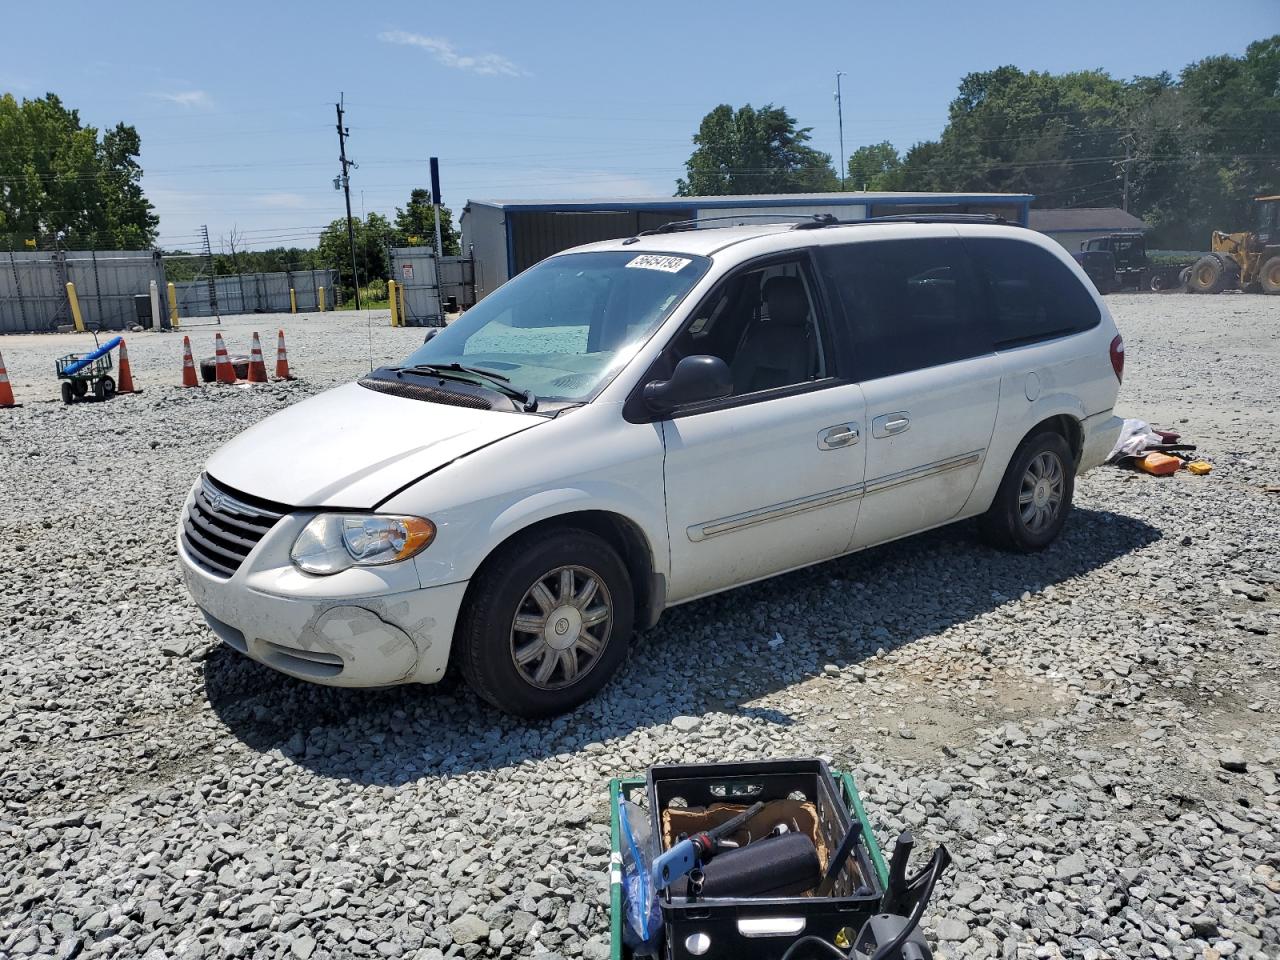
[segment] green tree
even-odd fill
[[[407,205],[403,208],[397,207],[395,219],[396,244],[404,246],[434,246],[435,226],[435,210],[432,204],[430,191],[416,187],[411,192]],[[452,214],[448,207],[441,206],[441,243],[444,256],[454,256],[460,254],[460,243],[457,231],[453,223]]]
[[[695,147],[686,165],[688,175],[677,183],[677,196],[770,193],[822,192],[838,190],[839,186],[829,155],[808,146],[811,128],[797,128],[795,120],[782,108],[769,104],[757,110],[748,104],[735,111],[728,104],[720,104],[704,117],[693,139]]]
[[[395,241],[395,230],[387,218],[377,213],[371,213],[363,220],[358,217],[353,218],[356,261],[360,284],[364,285],[375,279],[387,279],[389,275],[388,251]],[[317,267],[338,269],[340,282],[345,294],[350,295],[355,286],[351,273],[351,255],[345,217],[331,222],[321,233],[317,249]]]
[[[30,238],[45,246],[59,240],[65,244],[142,248],[154,242],[158,220],[141,189],[140,140],[135,128],[121,123],[100,137],[97,128],[82,125],[77,111],[67,109],[56,95],[50,93],[41,99],[17,101],[11,94],[0,95],[0,232],[18,246]]]
[[[948,122],[939,139],[914,145],[883,183],[887,189],[1026,192],[1035,194],[1037,207],[1121,206],[1128,199],[1129,209],[1152,225],[1149,245],[1191,249],[1206,249],[1212,229],[1243,230],[1249,225],[1253,196],[1280,193],[1280,38],[1279,34],[1250,44],[1242,57],[1212,56],[1187,66],[1176,79],[1167,74],[1122,81],[1096,70],[1053,75],[1006,66],[965,76],[950,107]]]
[[[847,171],[847,188],[854,190],[865,190],[876,191],[893,189],[902,161],[897,149],[888,140],[880,143],[860,147],[849,157]]]

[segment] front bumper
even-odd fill
[[[444,676],[456,620],[467,585],[465,581],[421,589],[412,562],[348,571],[329,577],[311,577],[294,569],[287,553],[308,515],[289,515],[264,536],[230,578],[217,577],[195,562],[178,537],[179,567],[185,583],[213,632],[228,646],[283,673],[322,684],[351,687],[375,687],[409,683],[434,683]]]

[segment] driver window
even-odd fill
[[[790,261],[740,273],[728,279],[713,296],[704,303],[675,343],[673,363],[684,356],[709,355],[721,357],[730,368],[735,396],[794,385],[826,376],[826,361],[816,322],[814,301],[806,273],[798,262]]]

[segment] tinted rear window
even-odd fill
[[[858,380],[868,380],[978,356],[991,351],[991,336],[978,313],[980,290],[962,242],[957,238],[925,238],[818,247],[818,256],[833,296],[839,301],[852,341]]]
[[[1067,266],[1050,252],[1032,244],[1013,239],[965,237],[964,242],[984,279],[991,308],[996,349],[1006,348],[1081,332],[1100,324],[1100,312],[1092,294]]]

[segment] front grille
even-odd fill
[[[239,493],[219,484],[207,475],[203,475],[190,508],[184,518],[182,538],[187,552],[201,567],[218,576],[231,577],[253,548],[286,512],[288,508]]]

